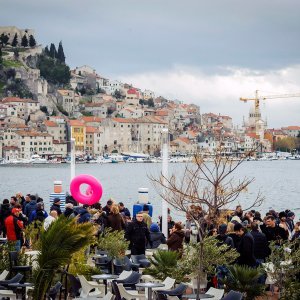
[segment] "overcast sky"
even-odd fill
[[[263,95],[289,93],[300,93],[300,0],[254,0],[250,1],[232,0],[118,0],[53,0],[49,1],[33,0],[0,0],[0,26],[14,25],[20,28],[30,28],[35,29],[37,41],[45,46],[52,42],[57,45],[62,39],[67,62],[71,68],[87,64],[96,69],[99,74],[110,79],[118,79],[144,89],[151,89],[158,95],[200,105],[201,111],[225,114],[232,116],[235,124],[241,124],[243,116],[247,116],[252,103],[244,104],[238,100],[240,96],[253,96],[256,89],[261,90]],[[266,100],[262,107],[263,116],[268,119],[269,128],[291,125],[300,125],[300,97],[293,98]]]

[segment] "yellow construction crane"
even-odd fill
[[[260,101],[263,100],[270,99],[283,98],[300,97],[300,93],[290,94],[280,94],[274,95],[260,96],[258,90],[256,90],[255,93],[255,98],[245,98],[241,97],[240,100],[246,103],[248,101],[255,101],[254,104],[255,106],[254,113],[256,128],[256,132],[257,130],[257,124],[261,117],[260,110]]]

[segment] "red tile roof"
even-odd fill
[[[84,122],[83,122],[79,120],[69,120],[70,127],[71,126],[83,126],[84,127],[85,126]]]
[[[15,97],[7,97],[2,99],[2,103],[17,102],[32,102],[36,103],[38,102],[37,100],[29,99],[23,99]]]
[[[94,116],[85,116],[81,118],[82,121],[86,123],[93,122],[97,122],[101,123],[103,119],[103,118],[98,117]]]
[[[21,131],[16,131],[16,135],[17,134],[21,136],[38,137],[51,137],[51,135],[47,133],[34,131],[29,131],[19,130]]]
[[[132,88],[128,90],[127,93],[128,94],[137,94],[138,92],[137,93],[136,89]]]
[[[92,126],[87,126],[86,129],[86,133],[96,133],[98,131],[97,128],[96,128]]]
[[[286,130],[299,130],[300,132],[300,126],[286,126],[288,127],[284,127],[281,129]]]
[[[58,127],[58,124],[53,121],[45,120],[44,123],[47,127]]]

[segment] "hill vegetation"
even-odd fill
[[[37,67],[40,71],[42,77],[43,77],[49,82],[60,86],[64,86],[69,84],[70,80],[70,70],[69,66],[65,64],[65,57],[62,42],[60,42],[57,51],[55,45],[51,42],[50,49],[46,46],[42,54],[38,57]]]

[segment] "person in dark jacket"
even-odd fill
[[[170,232],[170,236],[167,240],[166,242],[168,246],[168,249],[172,251],[176,251],[180,253],[180,254],[182,253],[184,236],[185,236],[183,229],[182,231],[182,227],[181,223],[175,223],[173,227]]]
[[[121,202],[119,202],[119,209],[120,213],[124,214],[124,216],[131,217],[131,215],[129,209],[125,207],[123,203]]]
[[[38,204],[37,202],[36,210],[32,211],[28,220],[28,224],[32,223],[34,221],[38,221],[43,222],[48,216],[47,212],[44,209],[44,207],[43,202],[39,202]]]
[[[256,265],[256,260],[254,254],[254,240],[251,234],[247,232],[246,231],[243,226],[239,223],[234,225],[234,231],[237,235],[241,237],[241,240],[239,246],[237,250],[239,252],[240,256],[238,259],[238,264],[242,265],[246,265],[250,267],[255,267]]]
[[[106,206],[104,206],[102,210],[106,213],[107,217],[110,213],[110,211],[112,204],[113,206],[113,201],[112,200],[108,200]]]
[[[35,209],[36,211],[37,204],[36,197],[33,195],[31,195],[30,198],[31,199],[29,203],[26,204],[24,212],[27,217],[28,218],[29,218],[31,214]]]
[[[4,223],[5,219],[10,215],[11,211],[10,204],[8,199],[4,199],[3,202],[3,204],[1,204],[0,215],[0,234],[2,230],[3,236],[4,237],[6,237],[6,229]]]
[[[150,241],[152,242],[152,246],[151,247],[149,243],[147,244],[147,248],[151,248],[153,249],[158,248],[160,244],[166,244],[166,239],[163,233],[161,232],[160,232],[158,224],[154,223],[152,223],[150,227]]]
[[[54,210],[57,211],[58,216],[60,216],[62,213],[60,206],[61,200],[58,198],[54,198],[53,203],[53,204],[50,209],[50,211]]]
[[[64,214],[65,217],[68,217],[72,215],[74,211],[74,207],[72,203],[71,204],[70,202],[66,204]]]
[[[230,247],[230,248],[234,248],[234,243],[232,238],[226,234],[227,230],[227,225],[225,224],[221,224],[218,229],[218,235],[216,237],[217,241],[218,239],[218,244],[216,245],[220,246],[224,244]]]
[[[91,214],[87,211],[88,205],[83,205],[83,207],[78,207],[76,208],[78,219],[77,223],[84,223],[89,222],[91,218]]]
[[[107,218],[107,227],[109,227],[113,230],[111,231],[120,231],[125,229],[125,223],[123,218],[119,211],[119,210],[118,206],[114,205],[112,205],[110,213]]]
[[[152,243],[150,239],[150,233],[148,228],[146,224],[143,220],[143,212],[139,212],[134,220],[128,224],[128,225],[125,232],[125,238],[130,242],[129,249],[131,250],[131,254],[134,255],[145,254],[146,245],[146,241],[148,241],[151,247]]]
[[[268,242],[266,237],[265,234],[261,233],[259,230],[259,226],[257,222],[252,222],[251,225],[251,232],[250,232],[253,237],[254,241],[254,255],[256,259],[257,264],[260,265],[260,264],[265,262],[266,257],[268,257],[269,256],[271,252],[268,246]]]
[[[265,223],[260,227],[262,232],[264,233],[266,237],[268,242],[273,241],[275,241],[277,245],[281,245],[280,244],[288,239],[288,234],[286,230],[281,227],[277,224],[276,223],[275,217],[272,215],[268,215],[265,219]]]

